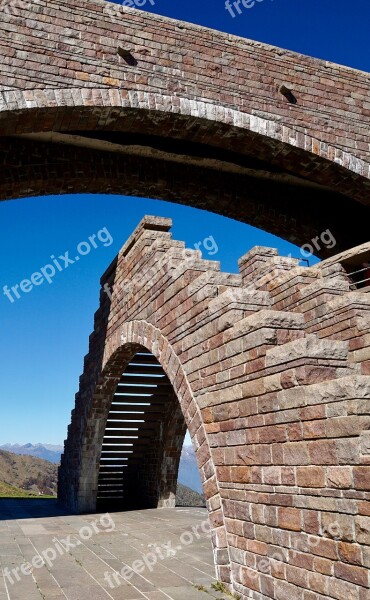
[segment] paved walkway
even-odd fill
[[[215,579],[212,550],[208,532],[207,512],[203,509],[184,508],[138,511],[76,516],[62,511],[53,500],[2,500],[0,502],[0,557],[2,572],[0,579],[0,600],[122,600],[209,600],[229,597],[215,591],[211,586]]]

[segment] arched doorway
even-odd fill
[[[158,506],[174,506],[178,467],[185,433],[187,427],[195,450],[210,522],[217,578],[223,580],[230,575],[230,562],[223,510],[218,481],[205,425],[201,411],[195,399],[183,366],[174,347],[155,325],[143,320],[132,320],[115,329],[104,340],[98,327],[95,335],[91,337],[90,353],[85,359],[85,371],[73,414],[59,476],[59,497],[61,502],[76,512],[92,512],[109,504],[125,508],[138,508]],[[145,411],[145,419],[139,419],[152,430],[147,448],[146,427],[141,428],[137,438],[140,442],[124,441],[127,419],[117,407],[122,405],[121,395],[126,394],[133,396],[132,387],[126,383],[130,376],[153,377],[151,370],[158,370],[157,376],[168,391],[164,394],[155,392]],[[118,449],[114,451],[108,439],[112,437],[108,431],[120,432],[115,438]],[[90,367],[90,358],[97,364],[100,359],[102,366],[101,372],[94,372]],[[166,405],[157,413],[158,423],[153,425],[152,416],[161,404]],[[113,487],[106,493],[109,479],[114,480]],[[135,450],[122,451],[123,447],[132,448],[136,445]],[[114,463],[113,453],[121,453]],[[101,308],[104,314],[106,307],[103,301]],[[110,427],[116,421],[121,427]],[[156,453],[150,451],[156,443]],[[146,456],[152,462],[145,465]],[[123,388],[132,390],[118,393]],[[141,370],[145,364],[146,374]],[[123,446],[126,442],[134,446]],[[130,463],[126,468],[121,465]],[[92,382],[97,375],[97,382]]]
[[[133,358],[127,366],[117,386],[109,412],[105,430],[100,459],[97,498],[97,509],[132,509],[166,507],[175,506],[176,489],[179,463],[186,430],[186,423],[172,386],[162,367],[153,354],[142,348]]]

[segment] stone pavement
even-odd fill
[[[231,597],[215,591],[210,585],[216,581],[211,542],[206,531],[206,509],[184,508],[121,512],[91,515],[72,515],[60,508],[54,500],[15,500],[1,499],[0,504],[0,558],[2,570],[0,581],[0,600],[108,600],[169,600],[207,600]],[[111,588],[107,575],[124,569],[126,579],[116,576],[121,585]],[[25,575],[21,570],[21,565],[26,573],[30,570],[25,565],[28,561],[34,564],[33,572]],[[111,585],[117,585],[112,576]],[[136,573],[130,570],[132,565]]]

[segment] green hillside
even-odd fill
[[[56,497],[57,481],[58,469],[57,465],[45,460],[28,455],[19,455],[4,450],[0,450],[0,498],[25,498]],[[200,507],[205,506],[205,501],[203,497],[195,491],[186,486],[182,485],[178,483],[177,489],[176,502],[177,506],[189,506]]]
[[[0,482],[0,498],[33,498],[39,497],[25,490],[20,489],[5,483]]]
[[[51,463],[45,460],[26,455],[19,455],[6,451],[0,450],[0,485],[4,487],[4,492],[0,491],[1,495],[11,495],[15,498],[17,490],[17,497],[39,497],[40,495],[56,496],[57,478],[57,465]],[[13,488],[13,494],[11,489],[8,488]]]

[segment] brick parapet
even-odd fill
[[[124,279],[141,281],[124,297],[114,291],[108,319],[106,306],[96,317],[97,335],[90,338],[90,348],[61,468],[61,497],[74,508],[91,509],[96,491],[96,466],[107,413],[115,386],[128,361],[141,346],[152,352],[163,366],[171,382],[193,440],[210,516],[218,576],[245,599],[290,598],[317,600],[348,597],[365,600],[369,590],[370,502],[369,471],[370,466],[369,365],[369,294],[351,290],[339,262],[304,269],[293,262],[262,290],[253,285],[268,261],[282,265],[275,251],[257,249],[241,260],[241,275],[220,273],[218,263],[201,259],[168,236],[168,232],[142,229],[127,253],[121,253],[116,266],[113,289]],[[100,368],[99,380],[94,393],[95,374]]]

